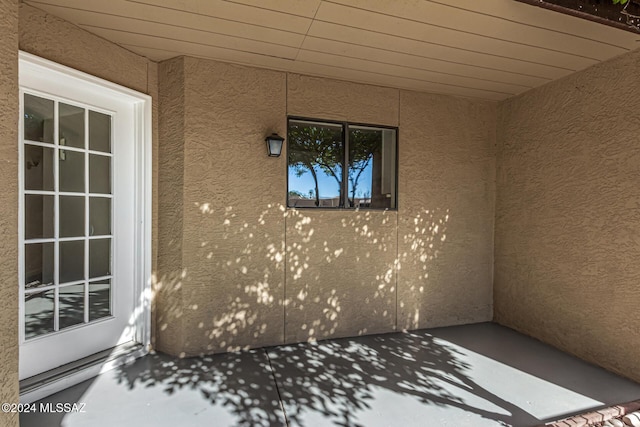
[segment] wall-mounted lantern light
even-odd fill
[[[276,132],[272,134],[265,139],[267,145],[268,155],[272,157],[278,157],[281,155],[284,139],[284,138],[279,136]]]

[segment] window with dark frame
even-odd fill
[[[397,205],[396,189],[397,181],[397,128],[291,118],[288,122],[288,185],[287,206],[299,208],[349,208],[372,209],[396,209]]]

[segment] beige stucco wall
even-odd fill
[[[185,334],[183,351],[190,354],[202,351],[217,351],[277,344],[282,342],[283,329],[284,243],[283,193],[279,191],[285,185],[284,158],[266,159],[264,136],[274,132],[285,134],[285,73],[244,67],[185,57],[185,147],[183,264],[186,271],[183,289]]]
[[[395,331],[396,321],[396,300],[397,212],[321,210],[289,210],[286,220],[287,265],[286,274],[286,342],[292,342]],[[398,126],[399,104],[399,91],[395,89],[293,74],[289,74],[287,84],[287,115],[390,126]],[[279,191],[286,196],[286,184]]]
[[[3,187],[0,193],[0,264],[0,300],[3,304],[0,314],[0,402],[18,402],[18,253],[18,234],[17,230],[18,218],[18,153],[17,138],[19,111],[18,100],[18,0],[0,0],[0,160],[0,175],[3,179]],[[18,426],[17,414],[0,413],[0,427]]]
[[[389,332],[396,329],[396,268],[397,246],[397,213],[380,211],[308,210],[293,210],[288,213],[286,228],[287,245],[286,296],[287,304],[285,329],[287,342],[292,342]]]
[[[174,290],[159,299],[158,348],[174,354],[189,355],[276,344],[283,342],[284,212],[285,158],[266,159],[263,136],[274,131],[283,134],[286,130],[285,93],[285,74],[189,58],[180,58],[160,64],[161,116],[161,140],[160,152],[161,170],[161,234],[168,244],[160,246],[160,258],[172,262],[162,286]]]
[[[487,321],[492,319],[493,230],[495,190],[495,105],[438,95],[401,91],[400,103],[399,199],[398,252],[400,267],[398,278],[398,328],[411,329]]]
[[[164,233],[162,215],[178,215],[170,221],[172,247],[166,246],[168,258],[180,260],[167,274],[166,286],[172,288],[171,309],[158,308],[158,316],[171,316],[158,323],[159,349],[181,356],[308,340],[491,320],[495,106],[490,103],[424,95],[383,87],[278,72],[186,57],[160,63],[161,120],[160,168],[164,170],[164,156],[173,159],[166,180],[175,187],[165,206],[160,182],[161,235]],[[286,135],[286,115],[399,127],[400,183],[399,211],[286,210],[286,155],[273,159],[265,156],[264,137],[271,132]],[[161,124],[169,110],[174,118],[172,125]],[[427,221],[444,221],[437,232]],[[178,256],[169,256],[169,249],[179,252]]]
[[[499,135],[495,245],[495,318],[499,322],[524,332],[607,368],[640,381],[640,369],[637,350],[640,346],[640,312],[637,305],[640,295],[640,147],[638,143],[640,92],[636,72],[640,66],[640,52],[636,51],[503,102],[500,111],[498,129]]]
[[[158,66],[159,106],[159,132],[158,167],[162,172],[158,177],[158,228],[162,231],[159,235],[157,248],[158,258],[158,268],[155,278],[156,295],[154,309],[155,323],[157,327],[154,334],[155,346],[173,354],[179,353],[183,345],[182,334],[183,329],[181,316],[182,290],[182,271],[183,195],[184,153],[184,70],[182,57],[171,61],[166,61]]]
[[[287,115],[359,123],[393,126],[398,126],[399,110],[399,90],[396,89],[308,76],[296,74],[289,74],[287,81]]]

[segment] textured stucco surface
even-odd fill
[[[0,402],[18,402],[18,250],[18,206],[18,155],[17,136],[19,111],[18,100],[18,0],[0,0],[0,175],[4,183],[0,195],[0,299],[3,303],[0,312]],[[0,413],[0,427],[18,426],[17,414]]]
[[[421,93],[402,91],[400,98],[399,204],[398,253],[400,265],[398,276],[398,328],[412,329],[469,323],[492,320],[493,233],[495,188],[495,104]]]
[[[184,74],[183,57],[172,60],[161,63],[158,68],[159,108],[159,132],[158,167],[161,172],[158,176],[158,227],[159,231],[157,248],[158,258],[154,286],[155,290],[154,337],[155,345],[159,350],[178,355],[182,347],[182,274],[183,208],[184,142]]]
[[[159,321],[159,333],[163,336],[161,349],[178,354],[188,355],[275,344],[283,342],[284,224],[285,156],[275,159],[267,158],[264,136],[273,132],[284,134],[286,130],[285,91],[285,73],[263,70],[189,58],[173,61],[182,71],[167,71],[160,74],[184,75],[184,89],[182,95],[162,92],[161,99],[183,97],[182,111],[174,112],[183,116],[182,130],[163,124],[163,138],[176,138],[182,132],[182,141],[165,141],[171,150],[182,143],[182,153],[164,153],[161,145],[161,160],[167,156],[183,156],[184,168],[177,163],[168,166],[173,176],[183,172],[183,183],[172,183],[182,191],[182,199],[173,201],[175,207],[162,206],[160,211],[175,210],[181,203],[182,217],[174,221],[181,224],[180,300],[173,309],[181,322],[179,335],[164,334],[165,322]],[[159,308],[159,316],[163,316],[167,308]],[[166,340],[183,340],[175,345]],[[162,110],[161,120],[169,113]],[[166,232],[161,223],[161,235]],[[161,83],[161,92],[167,87]]]
[[[159,189],[158,185],[159,151],[159,71],[157,62],[148,61],[147,92],[152,98],[152,156],[151,160],[152,166],[152,196],[151,204],[152,228],[151,233],[152,245],[151,250],[152,292],[155,296],[158,273],[158,250],[159,228],[158,222],[159,218]],[[151,301],[151,344],[155,349],[155,329],[157,322],[156,300],[154,296]]]
[[[286,326],[286,341],[293,342],[395,331],[396,310],[397,213],[380,211],[337,211],[325,210],[317,211],[308,210],[290,210],[287,215]]]
[[[367,85],[329,79],[296,74],[288,74],[287,83],[287,115],[360,123],[393,126],[398,126],[399,93],[398,89]]]
[[[498,322],[526,333],[609,369],[640,380],[640,367],[638,360],[640,311],[637,304],[640,299],[640,151],[638,143],[640,101],[636,70],[640,65],[640,52],[636,51],[507,101],[501,106],[498,124],[498,153],[495,246],[495,318]]]
[[[189,355],[291,342],[392,331],[398,329],[484,321],[491,318],[492,245],[493,233],[495,114],[494,104],[404,92],[400,90],[265,70],[185,57],[160,64],[161,115],[160,178],[160,261],[165,243],[179,254],[166,254],[174,279],[164,280],[173,290],[158,299],[158,320],[158,335],[159,349],[176,354]],[[400,211],[285,210],[286,182],[286,154],[275,160],[266,156],[263,137],[271,132],[286,133],[286,115],[396,126],[400,123]],[[450,226],[450,241],[433,243],[433,230],[425,222],[436,218],[448,222],[439,228],[438,240]],[[172,192],[162,190],[165,180]],[[398,263],[406,269],[398,276]],[[470,116],[460,123],[459,116]]]
[[[152,97],[152,159],[151,157],[152,168],[152,241],[157,243],[158,235],[158,174],[159,134],[159,99],[158,64],[149,60],[147,68],[147,88],[146,93]],[[157,267],[157,245],[153,245],[152,250],[152,271],[155,271]]]
[[[20,49],[58,63],[148,94],[147,73],[148,60],[100,37],[94,35],[68,22],[34,7],[20,3],[20,38],[19,43]]]

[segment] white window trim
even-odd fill
[[[149,350],[151,339],[151,263],[152,245],[151,241],[152,231],[152,98],[148,95],[113,83],[25,52],[19,51],[19,66],[21,70],[29,70],[36,73],[43,72],[55,78],[72,78],[80,80],[115,96],[126,99],[134,104],[135,180],[132,184],[135,200],[136,221],[134,242],[135,246],[135,283],[134,294],[137,302],[135,310],[135,341],[143,346],[144,352]],[[49,384],[40,391],[36,390],[20,396],[22,401],[33,401],[83,381],[107,369],[117,366],[117,363],[110,363],[97,370],[95,366],[74,373],[56,382],[59,385]],[[19,239],[21,246],[24,241],[22,222],[24,213],[20,202],[19,222]],[[17,143],[21,145],[22,129],[20,129]],[[23,173],[23,166],[20,162],[19,169],[20,177]],[[20,265],[20,272],[24,270],[24,265]],[[144,353],[137,352],[136,357]]]

